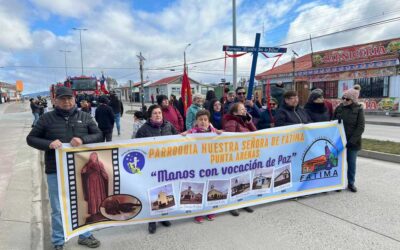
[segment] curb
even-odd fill
[[[368,124],[376,125],[391,126],[395,126],[400,127],[400,123],[394,122],[388,122],[372,121],[367,121],[366,119],[365,123]]]
[[[360,158],[361,157],[368,158],[385,161],[395,163],[400,163],[400,155],[391,154],[374,151],[365,150],[361,150],[359,153]]]

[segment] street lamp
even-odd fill
[[[82,46],[82,42],[81,35],[82,31],[87,31],[87,29],[85,28],[73,28],[73,30],[75,30],[79,31],[80,38],[80,42],[81,56],[81,65],[82,73],[81,73],[83,76],[83,59]]]
[[[65,61],[65,69],[66,79],[68,77],[67,68],[67,55],[66,57],[67,53],[68,53],[72,52],[68,50],[59,50],[59,52],[63,52],[64,53]]]

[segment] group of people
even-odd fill
[[[38,98],[31,98],[29,99],[30,103],[30,106],[33,117],[34,117],[33,122],[31,126],[34,127],[39,119],[39,117],[48,111],[48,106],[46,98],[39,96],[36,97]]]
[[[199,94],[193,95],[192,105],[186,110],[179,110],[179,105],[174,98],[163,95],[157,96],[157,103],[150,106],[146,113],[137,110],[134,115],[132,139],[136,138],[153,137],[181,134],[183,137],[190,133],[201,133],[248,132],[282,126],[337,120],[343,123],[347,139],[348,189],[353,192],[358,192],[355,186],[356,160],[357,154],[361,147],[361,136],[364,130],[365,124],[363,108],[358,102],[359,90],[353,88],[343,92],[342,103],[334,110],[331,103],[324,98],[324,92],[320,89],[313,89],[304,108],[300,106],[297,92],[290,90],[286,91],[281,86],[279,91],[271,91],[271,98],[255,98],[251,100],[246,100],[246,88],[239,87],[234,91],[226,91],[224,97],[218,100],[212,91],[208,92],[206,98]],[[112,116],[118,113],[121,117],[123,113],[122,102],[119,112],[111,111],[112,103],[112,94],[110,104],[105,97],[100,98],[95,117],[98,122],[98,126],[85,110],[78,110],[75,104],[75,100],[70,89],[61,86],[56,93],[55,110],[45,115],[37,121],[36,125],[28,135],[27,141],[30,146],[45,151],[45,161],[50,200],[52,211],[52,241],[56,249],[62,249],[64,243],[57,187],[55,149],[61,147],[63,143],[69,143],[74,147],[89,143],[103,142],[111,140],[110,128],[113,121]],[[89,233],[79,236],[78,243],[91,247],[98,247],[101,243]],[[156,222],[151,222],[148,227],[149,233],[156,233]],[[196,217],[194,222],[201,223],[205,221],[203,217]],[[211,214],[204,218],[211,221],[215,219],[215,215]],[[172,224],[168,221],[162,221],[162,225],[168,227]],[[232,215],[239,216],[238,210],[230,210]],[[251,213],[253,209],[247,206],[244,210]]]

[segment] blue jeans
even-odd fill
[[[60,204],[58,193],[57,174],[47,174],[47,178],[48,190],[49,198],[52,211],[51,214],[52,232],[51,241],[54,246],[60,245],[64,245],[64,236]],[[90,231],[80,235],[79,238],[86,238],[92,235]]]
[[[118,133],[119,135],[120,133],[120,120],[121,114],[119,113],[115,113],[115,121]]]
[[[36,126],[36,124],[39,119],[39,113],[32,113],[34,117],[34,120],[32,125],[35,126]]]
[[[347,173],[348,183],[349,185],[353,185],[355,183],[356,167],[356,161],[357,155],[359,150],[348,148],[347,149],[347,158],[348,168]]]

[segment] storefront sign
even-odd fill
[[[312,82],[328,81],[339,80],[345,80],[356,79],[369,78],[378,77],[391,76],[396,74],[396,68],[394,67],[389,67],[387,68],[372,69],[357,71],[349,71],[340,73],[322,74],[316,75],[312,75],[308,76],[308,80]]]
[[[397,58],[397,52],[400,48],[400,39],[394,39],[367,44],[366,44],[343,48],[339,49],[331,50],[313,54],[313,67],[330,66],[351,63],[358,62],[362,62],[376,60],[380,58],[391,57]]]
[[[311,194],[341,189],[345,187],[347,169],[344,146],[346,142],[343,125],[334,121],[301,125],[295,125],[258,131],[251,133],[223,133],[219,135],[210,133],[200,134],[168,136],[87,145],[77,148],[72,148],[65,144],[57,152],[59,194],[62,211],[65,240],[77,235],[98,228],[178,219],[210,214]]]

